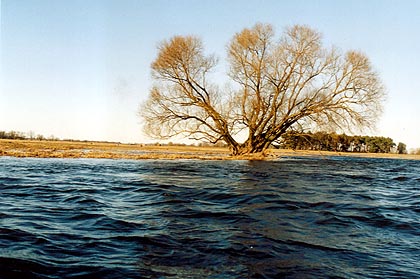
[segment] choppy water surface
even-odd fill
[[[72,159],[21,159],[2,157],[0,163],[0,278],[420,278],[420,161],[352,158],[284,158],[277,161],[147,161]]]

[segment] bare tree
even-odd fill
[[[160,44],[158,56],[152,65],[152,73],[155,83],[146,102],[141,105],[140,115],[145,119],[145,133],[158,138],[167,138],[179,135],[215,143],[223,140],[230,148],[233,155],[263,152],[287,131],[293,129],[310,129],[322,127],[344,130],[356,127],[372,127],[381,111],[381,105],[385,97],[384,88],[377,74],[372,68],[367,57],[360,52],[349,51],[344,54],[334,48],[328,49],[322,46],[321,34],[306,26],[294,26],[287,29],[279,40],[275,40],[272,25],[257,24],[252,29],[245,29],[233,37],[228,47],[229,76],[234,82],[233,92],[223,92],[208,80],[211,72],[217,61],[214,56],[205,56],[202,43],[198,38],[191,36],[177,36]],[[239,142],[236,135],[247,133],[246,141]]]

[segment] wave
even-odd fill
[[[420,268],[417,264],[420,231],[419,188],[416,183],[420,169],[419,162],[399,160],[375,160],[367,158],[317,158],[297,157],[283,160],[261,162],[235,161],[202,161],[196,160],[164,161],[24,159],[0,158],[0,278],[380,278],[415,278],[420,276]]]

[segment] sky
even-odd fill
[[[228,67],[223,62],[226,57],[226,46],[234,34],[259,22],[272,24],[278,37],[286,27],[296,24],[308,25],[322,33],[325,46],[335,46],[344,51],[353,49],[362,51],[369,57],[374,68],[379,74],[387,90],[388,97],[384,105],[384,112],[377,124],[377,129],[364,134],[391,137],[396,143],[403,142],[410,148],[420,148],[420,69],[418,65],[420,58],[420,1],[392,0],[331,1],[327,0],[300,0],[294,1],[270,0],[182,0],[77,0],[67,1],[45,0],[0,0],[1,17],[0,46],[0,131],[10,131],[33,132],[48,137],[52,135],[62,139],[101,140],[134,143],[154,142],[141,132],[142,121],[138,114],[139,106],[147,97],[153,83],[150,73],[150,66],[157,54],[157,44],[176,35],[197,35],[203,40],[206,52],[215,54],[220,60],[217,70],[221,77]]]

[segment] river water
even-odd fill
[[[141,161],[90,159],[45,159],[0,157],[0,278],[420,278],[420,161],[333,157],[310,157],[282,158],[276,161],[212,161],[184,160],[172,161],[150,160]]]

